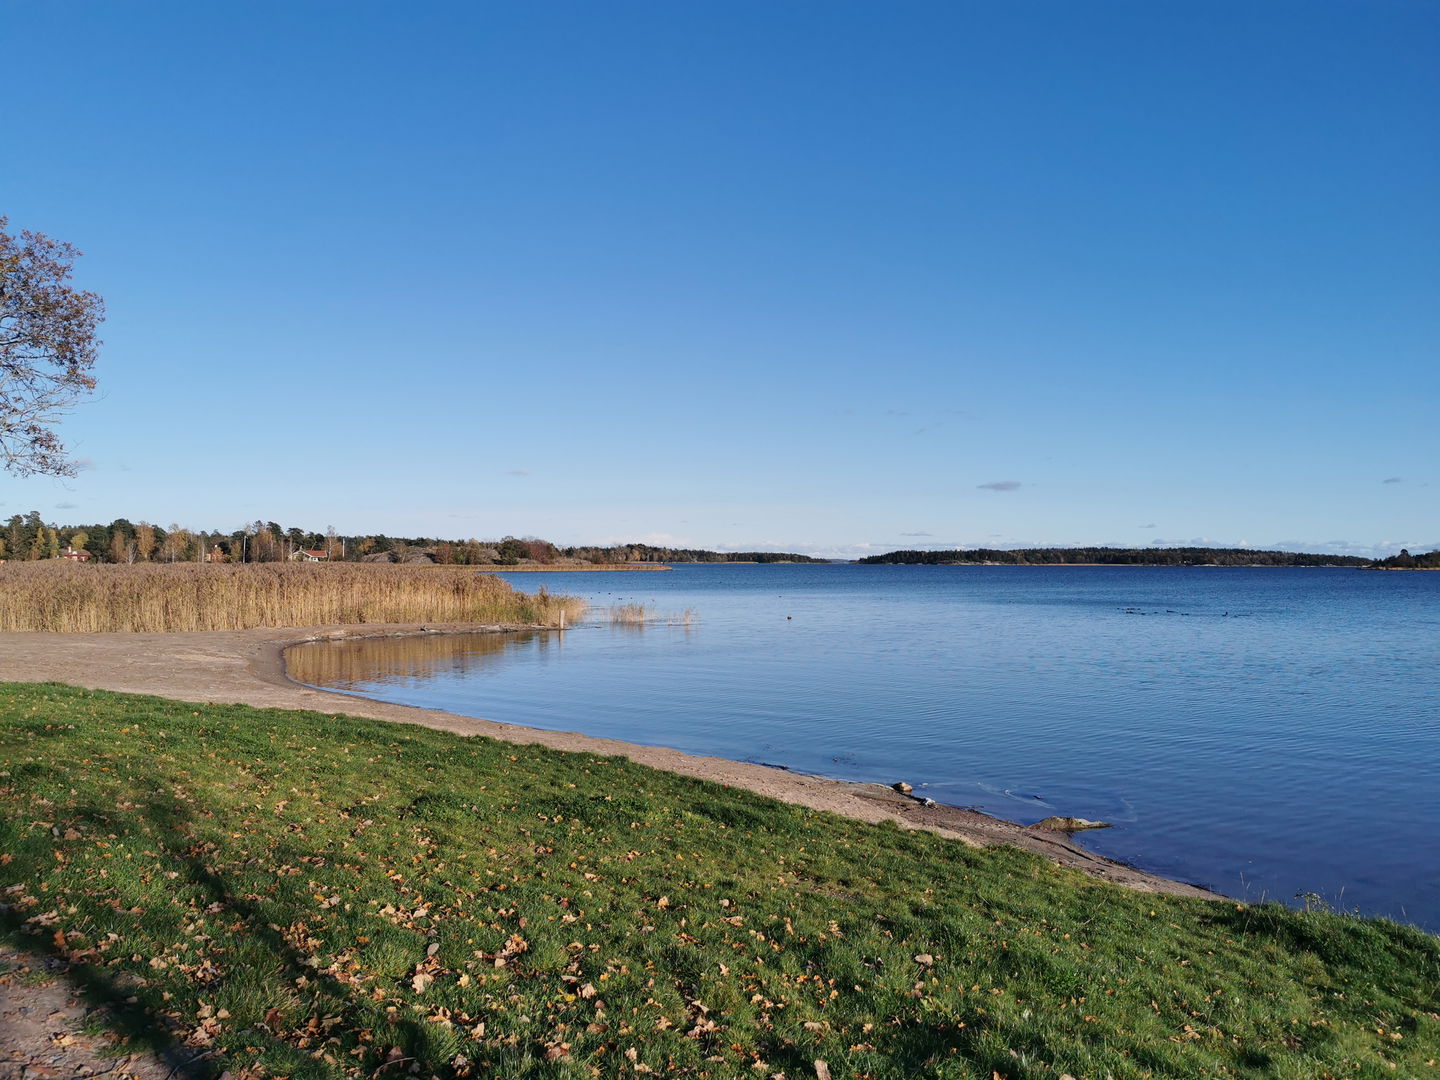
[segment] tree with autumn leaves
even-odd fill
[[[82,254],[72,245],[26,229],[12,236],[6,216],[0,216],[0,467],[18,475],[74,475],[78,468],[66,453],[54,428],[61,416],[95,388],[92,370],[101,344],[95,333],[104,316],[103,300],[95,293],[75,289],[70,283],[72,264]]]

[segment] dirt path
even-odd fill
[[[74,1080],[103,1077],[107,1080],[163,1080],[194,1075],[199,1062],[190,1056],[161,1057],[148,1051],[119,1046],[118,1035],[86,1033],[105,1030],[105,1009],[87,1005],[66,977],[67,965],[60,959],[19,951],[0,942],[0,1080]]]

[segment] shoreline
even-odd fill
[[[478,624],[376,624],[372,625],[152,634],[0,633],[0,682],[59,682],[86,688],[150,695],[191,702],[241,704],[264,708],[299,709],[413,724],[463,735],[481,735],[514,743],[624,757],[644,766],[742,789],[790,803],[871,823],[890,821],[902,827],[923,829],[978,847],[1007,843],[1102,880],[1145,892],[1223,900],[1221,894],[1122,864],[1086,850],[1065,834],[1035,830],[976,811],[938,805],[929,808],[882,785],[832,779],[765,766],[569,732],[532,728],[313,688],[289,679],[283,654],[291,646],[319,641],[432,634],[501,633],[551,628]]]

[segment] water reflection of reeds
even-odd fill
[[[345,688],[366,683],[421,679],[458,673],[493,664],[508,650],[528,644],[538,637],[547,642],[550,635],[529,632],[508,633],[452,634],[367,638],[338,642],[315,642],[298,645],[285,652],[288,676],[304,684]]]

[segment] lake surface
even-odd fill
[[[654,744],[856,780],[911,783],[923,794],[1026,824],[1054,813],[1108,821],[1116,827],[1076,837],[1098,853],[1253,901],[1314,893],[1333,905],[1440,928],[1440,574],[1316,569],[1076,567],[714,566],[648,572],[510,576],[517,588],[571,592],[592,601],[590,621],[565,633],[314,644],[290,654],[295,678],[363,695],[501,721]],[[666,615],[694,609],[690,625],[611,626],[607,609],[632,601]]]

